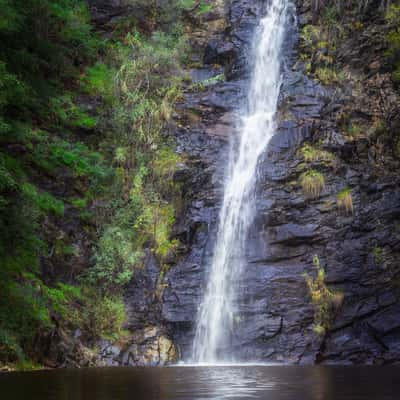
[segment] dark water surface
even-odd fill
[[[141,399],[146,400],[154,400],[247,399],[290,400],[400,400],[400,367],[307,367],[285,366],[232,366],[188,367],[150,368],[122,368],[44,371],[19,373],[0,374],[0,400],[7,400],[129,400]]]

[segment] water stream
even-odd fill
[[[255,216],[255,190],[258,161],[266,149],[275,131],[275,117],[281,84],[281,58],[282,48],[290,0],[271,0],[268,4],[265,17],[261,20],[254,37],[254,47],[250,58],[252,65],[252,76],[248,94],[247,107],[237,129],[237,135],[234,139],[224,192],[224,197],[219,219],[219,226],[205,295],[199,310],[195,337],[193,345],[193,361],[199,363],[214,363],[228,360],[235,361],[227,350],[237,314],[235,308],[235,298],[236,288],[232,281],[237,280],[240,276],[244,258],[246,237]]]

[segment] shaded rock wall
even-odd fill
[[[242,277],[237,277],[238,305],[237,325],[226,343],[226,350],[243,360],[280,361],[292,363],[388,363],[400,360],[400,304],[399,300],[400,200],[399,180],[393,166],[395,161],[387,158],[384,169],[378,166],[377,153],[366,139],[348,140],[338,125],[338,114],[345,109],[361,113],[375,112],[372,92],[379,91],[380,68],[361,82],[361,92],[351,82],[345,87],[325,87],[308,76],[298,54],[298,28],[294,16],[284,46],[284,80],[280,102],[277,132],[260,164],[257,197],[257,217],[249,236],[247,248],[247,263]],[[175,235],[181,244],[176,260],[164,277],[159,278],[158,267],[151,257],[142,277],[128,289],[127,296],[131,330],[142,329],[147,324],[158,325],[178,348],[180,359],[190,359],[197,310],[203,296],[216,232],[216,225],[223,192],[224,168],[227,162],[229,137],[233,132],[236,114],[244,103],[249,76],[248,51],[252,43],[252,35],[265,6],[263,1],[232,0],[225,8],[225,21],[207,42],[204,59],[204,68],[192,71],[193,77],[214,76],[224,69],[227,80],[196,93],[188,93],[179,111],[173,135],[176,139],[178,151],[186,155],[186,162],[176,179],[183,184],[186,207],[175,228]],[[325,336],[318,336],[313,330],[314,310],[303,273],[315,274],[311,259],[318,254],[326,270],[328,286],[345,294],[343,304],[332,316],[332,326]],[[334,161],[327,163],[316,161],[307,166],[323,172],[326,183],[320,198],[312,200],[305,197],[298,181],[305,168],[299,149],[305,142],[314,143],[334,155]],[[354,214],[347,214],[337,207],[337,193],[348,187],[352,189]],[[295,13],[300,26],[310,19],[307,2],[297,1]],[[352,43],[352,53],[342,56],[343,65],[348,65],[352,57],[364,57],[356,43]]]

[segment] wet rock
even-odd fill
[[[171,340],[166,336],[156,327],[148,327],[140,331],[135,332],[131,339],[131,344],[121,352],[121,361],[122,365],[141,366],[161,366],[176,362],[178,359],[177,349]]]
[[[107,340],[102,340],[98,342],[96,347],[99,348],[99,354],[103,363],[107,366],[116,366],[120,365],[120,356],[122,351],[122,347]]]
[[[207,64],[223,64],[221,65],[228,64],[232,60],[235,54],[235,48],[233,44],[225,41],[221,38],[212,38],[208,43],[205,50],[204,61]]]
[[[160,268],[154,256],[149,252],[146,259],[144,269],[135,271],[135,278],[128,286],[125,292],[125,300],[127,316],[127,320],[126,327],[133,330],[140,328],[149,323],[155,323],[158,319],[159,306],[159,301],[157,297],[157,286],[160,274]]]
[[[97,367],[106,365],[99,353],[95,350],[84,345],[80,338],[75,336],[70,332],[61,328],[57,329],[39,337],[36,346],[41,349],[39,362],[44,365],[51,368],[64,367],[78,368],[85,367]]]
[[[295,49],[298,43],[298,32],[293,24],[284,42],[284,59],[283,82],[279,104],[277,131],[260,163],[256,198],[257,214],[246,245],[246,260],[241,277],[231,277],[237,288],[237,309],[236,322],[223,350],[245,361],[276,361],[292,363],[388,363],[400,360],[399,322],[399,303],[400,243],[398,226],[400,219],[400,183],[396,173],[395,163],[387,162],[381,170],[374,161],[379,155],[371,153],[371,142],[362,138],[349,141],[338,122],[340,112],[360,115],[360,110],[369,118],[380,115],[376,100],[378,87],[389,88],[388,79],[379,75],[380,66],[375,56],[369,61],[368,94],[361,95],[349,88],[328,88],[308,77]],[[263,11],[263,3],[246,0],[232,0],[228,6],[224,30],[216,33],[208,43],[205,61],[224,64],[228,82],[218,83],[200,93],[188,93],[179,111],[180,126],[172,131],[178,150],[186,155],[185,165],[177,171],[176,180],[183,183],[185,205],[174,229],[174,236],[182,243],[179,255],[160,280],[160,269],[155,259],[149,256],[144,270],[128,288],[126,299],[129,312],[128,324],[135,333],[122,357],[123,363],[132,365],[161,364],[177,358],[190,359],[197,312],[205,291],[223,193],[224,175],[229,153],[228,139],[236,133],[231,126],[233,117],[245,101],[249,75],[248,56],[253,32]],[[312,261],[315,254],[319,256],[326,272],[326,283],[332,289],[344,294],[344,302],[332,316],[332,324],[324,338],[313,332],[315,310],[303,274],[316,274]],[[325,176],[325,189],[321,198],[305,200],[298,177],[309,168],[318,169]],[[304,143],[317,145],[330,152],[336,161],[331,163],[316,161],[306,164],[299,150]],[[350,187],[354,209],[352,213],[346,213],[337,206],[337,194]],[[301,0],[297,2],[300,25],[310,22],[309,6]],[[199,72],[200,80],[213,72]],[[394,98],[393,92],[389,91],[388,99]],[[358,51],[354,43],[350,52]],[[343,60],[350,56],[341,53]]]
[[[272,239],[271,244],[281,243],[286,243],[288,246],[306,242],[312,243],[312,239],[316,237],[317,235],[316,231],[319,225],[314,224],[298,225],[290,223],[291,224],[282,225],[278,227],[273,229]]]

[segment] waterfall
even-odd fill
[[[247,109],[242,117],[239,125],[238,134],[232,147],[232,152],[224,192],[223,204],[220,212],[217,236],[205,295],[199,310],[193,348],[193,361],[200,363],[215,363],[221,361],[230,361],[227,351],[237,317],[235,310],[235,281],[239,281],[244,259],[246,238],[255,215],[255,193],[257,166],[260,157],[265,151],[275,131],[275,119],[281,83],[281,53],[290,0],[269,0],[266,15],[261,21],[255,34],[252,58],[252,76],[248,94]]]

